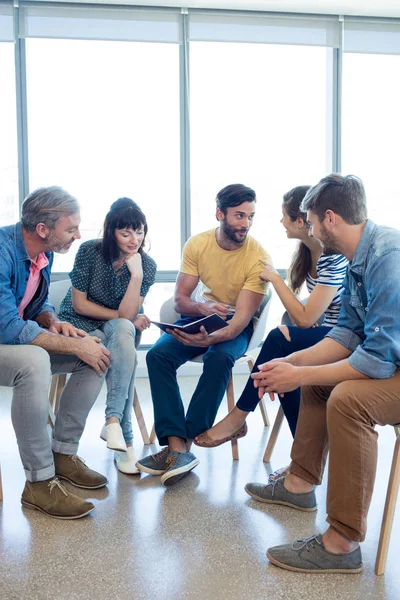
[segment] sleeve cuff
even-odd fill
[[[360,345],[349,358],[349,363],[353,368],[367,376],[374,379],[386,379],[392,377],[395,373],[397,369],[396,365],[387,361],[383,361],[375,356],[367,352],[366,352]]]
[[[350,351],[354,352],[357,348],[363,341],[359,336],[350,330],[344,327],[334,326],[330,332],[328,333],[326,337],[330,337],[342,345]]]
[[[26,323],[22,329],[18,337],[14,343],[22,345],[27,345],[31,344],[34,339],[44,330],[34,321],[26,321]]]

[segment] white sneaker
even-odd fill
[[[123,435],[121,427],[119,423],[112,423],[103,426],[100,434],[100,438],[107,442],[107,448],[126,453],[127,447]]]
[[[118,470],[126,474],[138,474],[140,473],[139,469],[135,465],[137,460],[133,446],[128,446],[126,452],[122,452],[116,451],[114,454],[114,459]]]

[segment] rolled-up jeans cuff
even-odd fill
[[[60,454],[69,455],[73,455],[77,453],[79,445],[79,443],[67,443],[58,441],[53,438],[52,443],[52,447],[53,451]]]
[[[48,467],[36,471],[32,471],[25,469],[25,473],[27,480],[33,483],[50,479],[54,477],[55,473],[54,463]]]
[[[355,542],[363,542],[365,538],[365,531],[357,531],[350,527],[349,527],[333,518],[328,515],[326,521],[335,529],[344,536]]]
[[[294,462],[292,461],[290,465],[290,473],[313,485],[320,485],[322,481],[319,481],[314,477],[307,471],[300,466]]]

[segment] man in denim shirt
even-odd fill
[[[107,479],[102,475],[89,469],[76,454],[87,416],[102,387],[103,375],[109,364],[109,351],[94,339],[69,324],[58,320],[52,305],[47,301],[53,252],[66,253],[74,240],[80,238],[79,226],[80,220],[77,200],[58,187],[36,189],[23,203],[21,222],[0,229],[0,385],[13,387],[12,420],[27,480],[21,499],[23,505],[40,511],[52,517],[64,519],[76,519],[89,514],[95,506],[66,490],[60,483],[58,478],[67,480],[78,488],[93,489],[107,485]],[[51,447],[47,431],[48,409],[48,396],[51,374],[72,373],[60,398],[60,408],[57,414]]]
[[[311,233],[321,240],[325,253],[342,253],[350,260],[342,298],[342,306],[339,321],[323,341],[311,348],[259,366],[261,372],[253,375],[260,397],[265,393],[284,393],[302,385],[301,408],[291,455],[292,459],[289,475],[270,485],[248,483],[245,490],[253,497],[264,502],[282,504],[306,511],[316,510],[314,486],[321,483],[328,450],[330,451],[327,509],[329,527],[323,535],[315,535],[291,544],[269,548],[267,555],[271,562],[283,568],[305,572],[333,572],[354,573],[361,570],[362,564],[359,543],[365,539],[367,516],[375,479],[377,448],[375,425],[393,425],[400,422],[400,269],[400,231],[376,225],[367,219],[365,194],[362,182],[354,176],[345,177],[333,174],[323,179],[307,193],[302,206],[311,225]]]

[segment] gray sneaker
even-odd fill
[[[302,511],[311,512],[317,510],[316,499],[314,490],[306,493],[292,493],[285,489],[284,484],[284,476],[267,485],[259,483],[248,483],[245,487],[245,491],[253,498],[261,502],[288,506]]]
[[[153,455],[151,455],[137,461],[135,465],[140,471],[154,475],[161,475],[165,472],[167,468],[166,461],[168,455],[169,449],[167,445],[163,450]]]
[[[335,554],[327,551],[324,547],[321,534],[298,540],[291,544],[287,544],[273,547],[267,550],[267,557],[273,564],[284,569],[293,571],[309,573],[358,573],[362,571],[362,560],[361,551],[359,547],[355,550],[347,554]]]
[[[161,483],[167,486],[171,486],[177,482],[199,464],[199,459],[197,459],[195,455],[190,452],[182,453],[175,451],[171,451],[168,455],[166,462],[167,468],[161,479]]]

